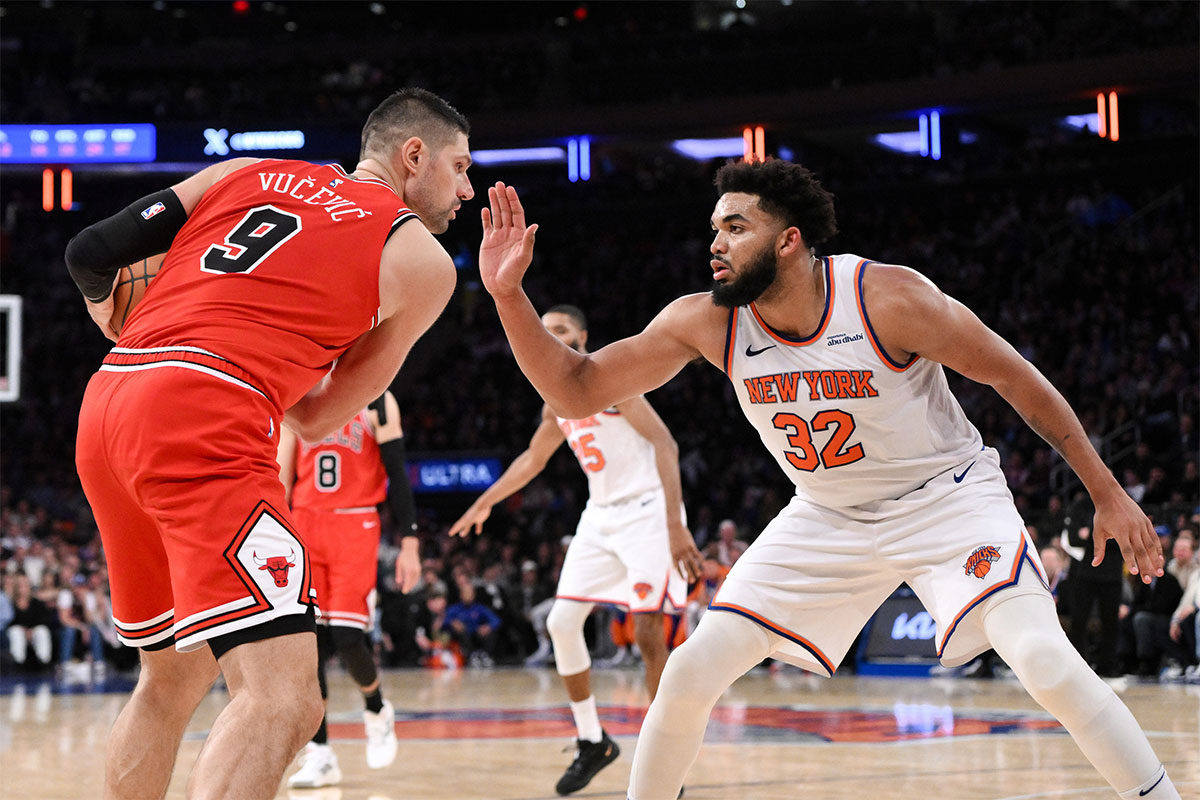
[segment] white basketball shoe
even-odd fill
[[[390,765],[396,757],[398,745],[394,727],[394,709],[389,701],[384,700],[382,708],[377,714],[364,710],[363,715],[367,738],[366,759],[368,767],[372,769],[381,769]]]
[[[342,776],[336,755],[328,744],[319,744],[310,741],[306,746],[300,769],[287,780],[288,788],[316,788],[335,785],[341,782]]]

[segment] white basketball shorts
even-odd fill
[[[735,564],[709,608],[740,614],[781,636],[783,640],[774,657],[820,674],[831,675],[868,619],[902,581],[909,584],[937,624],[937,654],[945,666],[962,665],[989,647],[982,625],[983,612],[1000,600],[1018,594],[1047,592],[1044,570],[1009,493],[995,450],[985,447],[975,458],[931,479],[927,484],[902,497],[839,510],[820,506],[799,495],[774,519]]]
[[[616,605],[637,613],[681,610],[686,606],[687,584],[671,561],[666,521],[665,498],[662,489],[655,489],[625,501],[603,505],[588,504],[582,514],[576,532],[569,546],[560,575],[556,598],[576,601]]]

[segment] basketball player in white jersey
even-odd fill
[[[735,563],[707,613],[689,639],[673,653],[640,733],[628,792],[632,800],[674,799],[700,747],[709,711],[726,687],[768,655],[829,676],[860,629],[900,582],[908,582],[937,623],[937,650],[945,666],[962,664],[991,645],[1036,700],[1058,718],[1093,765],[1124,799],[1180,797],[1131,713],[1068,642],[992,448],[987,448],[948,390],[942,365],[994,388],[1070,463],[1092,496],[1097,559],[1109,538],[1117,541],[1130,571],[1148,582],[1162,571],[1162,551],[1150,523],[1096,454],[1071,408],[1041,373],[973,314],[915,271],[846,255],[816,257],[813,248],[837,232],[831,197],[804,167],[774,160],[725,165],[716,176],[720,196],[711,219],[713,291],[676,299],[639,334],[587,355],[562,346],[545,332],[521,287],[537,226],[527,226],[515,190],[500,183],[489,191],[491,209],[484,209],[480,269],[521,369],[551,406],[568,416],[581,417],[664,384],[689,362],[701,356],[728,374],[743,411],[798,489],[793,500]]]
[[[684,520],[677,445],[664,423],[643,396],[633,396],[589,416],[572,419],[556,417],[548,405],[528,447],[449,529],[452,536],[480,532],[494,505],[522,488],[541,472],[565,438],[588,478],[589,498],[565,557],[547,627],[555,654],[556,667],[569,696],[578,734],[577,755],[555,787],[562,796],[583,789],[598,771],[618,757],[619,747],[602,729],[590,685],[590,658],[584,635],[584,622],[597,602],[628,608],[635,616],[635,638],[643,657],[646,687],[653,701],[667,656],[662,613],[668,606],[680,613],[686,605],[687,579],[697,578],[702,560]],[[586,353],[587,325],[583,311],[571,305],[556,305],[540,318],[545,330],[576,352]]]

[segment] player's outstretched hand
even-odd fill
[[[1144,583],[1150,583],[1153,577],[1163,575],[1164,558],[1160,541],[1150,521],[1134,500],[1123,491],[1116,491],[1102,502],[1097,501],[1093,527],[1094,539],[1094,552],[1093,567],[1102,563],[1108,539],[1116,541],[1131,574],[1139,575]]]
[[[421,562],[419,552],[419,541],[416,536],[404,536],[401,542],[400,552],[396,561],[396,570],[395,574],[396,582],[402,593],[408,593],[416,586],[421,576]]]
[[[449,536],[465,536],[473,529],[474,534],[481,534],[483,523],[489,518],[492,506],[473,504],[449,529]]]
[[[480,247],[479,266],[483,285],[492,296],[513,294],[520,290],[522,278],[531,263],[537,224],[526,227],[524,210],[514,188],[500,182],[488,189],[489,205],[481,210],[483,237]]]
[[[114,297],[112,291],[106,299],[97,303],[86,299],[84,301],[89,315],[105,337],[114,342],[118,340],[118,336],[111,326],[111,322],[114,311]],[[119,275],[114,278],[114,291]]]
[[[694,539],[688,528],[683,525],[669,526],[669,543],[671,552],[672,562],[680,572],[681,576],[690,583],[696,582],[701,577],[703,561],[702,557],[695,544]]]

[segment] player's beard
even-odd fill
[[[768,246],[760,253],[749,260],[736,278],[722,282],[714,280],[711,289],[711,297],[715,305],[726,308],[732,308],[747,305],[755,300],[774,283],[777,275],[777,257],[772,246]]]

